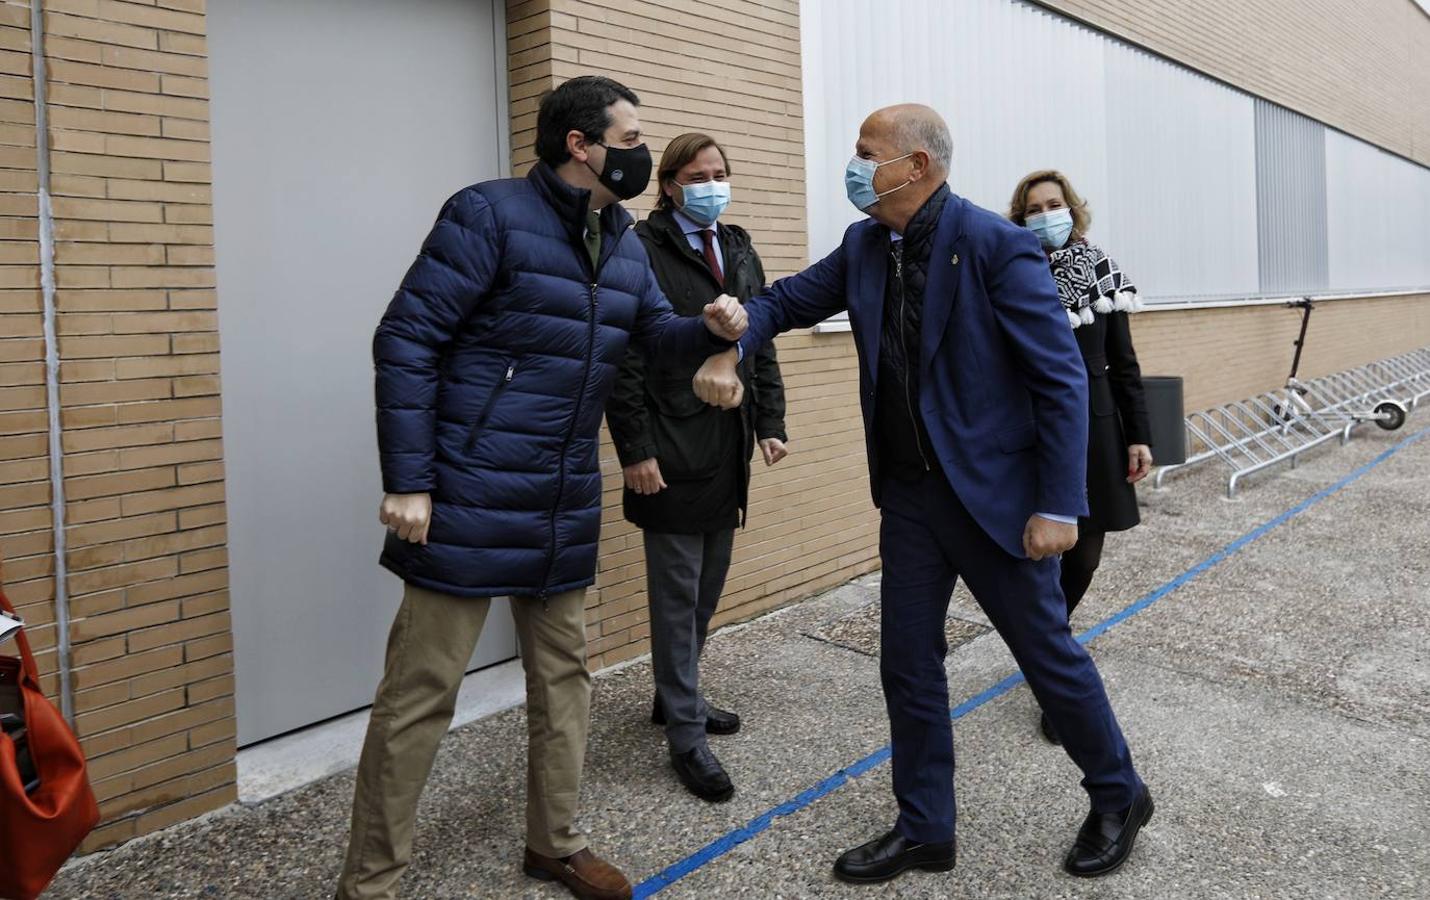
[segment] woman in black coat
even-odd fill
[[[1084,596],[1100,563],[1106,532],[1128,530],[1140,522],[1135,486],[1153,467],[1148,420],[1140,369],[1132,343],[1128,315],[1142,307],[1135,287],[1106,253],[1085,239],[1091,218],[1085,203],[1062,172],[1041,169],[1026,176],[1014,191],[1008,218],[1035,231],[1049,259],[1049,264],[1088,371],[1090,418],[1087,475],[1089,515],[1078,520],[1079,536],[1075,548],[1063,554],[1061,580],[1069,615]],[[1054,743],[1058,742],[1045,716],[1042,721],[1044,734]]]

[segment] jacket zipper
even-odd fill
[[[556,554],[556,521],[563,495],[568,452],[583,404],[592,365],[598,311],[599,265],[592,268],[593,279],[589,287],[588,322],[588,342],[580,391],[560,454],[557,493],[549,515],[549,546],[545,573],[539,595],[543,602],[548,598],[550,582]],[[618,235],[609,250],[601,253],[601,262],[613,255],[629,228]],[[584,254],[584,246],[577,251]]]
[[[502,380],[496,386],[471,430],[465,449],[467,454],[471,454],[499,398],[513,380],[516,368],[515,362],[509,362]]]
[[[548,598],[550,582],[555,560],[557,535],[556,523],[564,492],[565,473],[567,466],[567,457],[582,407],[591,368],[591,359],[594,352],[598,283],[592,283],[589,287],[588,317],[589,321],[586,359],[581,386],[576,405],[562,447],[559,464],[558,487],[554,503],[549,516],[549,545],[545,576],[543,578],[540,598],[544,601]]]
[[[898,285],[899,293],[900,342],[904,350],[905,364],[910,367],[921,365],[921,360],[909,358],[909,351],[906,334],[906,288],[903,277],[902,247],[898,246],[894,253],[896,281]],[[910,385],[910,378],[906,371],[904,390],[907,407],[913,428],[916,446],[925,472],[931,471],[927,456],[923,447],[920,434],[919,420],[916,415]]]

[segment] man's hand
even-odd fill
[[[699,398],[708,404],[726,409],[738,408],[743,398],[743,385],[737,373],[738,355],[737,347],[726,351],[710,356],[697,372],[693,380],[694,391]]]
[[[1135,484],[1145,478],[1149,473],[1154,464],[1154,460],[1149,446],[1144,444],[1136,444],[1128,446],[1128,456],[1129,460],[1127,481],[1131,484]]]
[[[737,341],[744,335],[748,322],[748,317],[742,304],[732,296],[722,294],[703,308],[703,317],[707,328],[716,336],[726,340]]]
[[[759,441],[760,448],[767,466],[772,466],[779,462],[789,454],[784,442],[777,438],[767,438]]]
[[[662,477],[657,459],[653,457],[623,468],[625,486],[640,495],[653,495],[667,487]]]
[[[1023,538],[1024,549],[1030,559],[1035,561],[1065,552],[1075,546],[1078,536],[1078,528],[1077,524],[1056,522],[1034,514],[1028,521]]]
[[[384,495],[380,512],[380,520],[389,530],[405,541],[426,545],[431,518],[432,506],[430,494],[426,493],[412,494],[389,494]]]

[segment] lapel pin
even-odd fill
[[[959,257],[957,254],[953,254],[951,261],[952,265],[957,266],[959,263]]]

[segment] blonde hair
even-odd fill
[[[714,138],[706,134],[693,132],[679,135],[668,144],[663,153],[658,166],[657,175],[659,190],[657,200],[657,209],[675,209],[674,202],[664,189],[666,185],[674,181],[676,175],[706,149],[713,146],[720,154],[724,162],[727,176],[731,173],[728,157],[723,148]]]
[[[1036,170],[1024,177],[1014,190],[1007,215],[1010,220],[1020,226],[1025,226],[1026,222],[1027,197],[1032,188],[1039,184],[1051,182],[1057,184],[1061,190],[1073,220],[1072,239],[1084,238],[1090,228],[1092,218],[1086,202],[1076,191],[1067,177],[1060,171],[1053,169]]]

